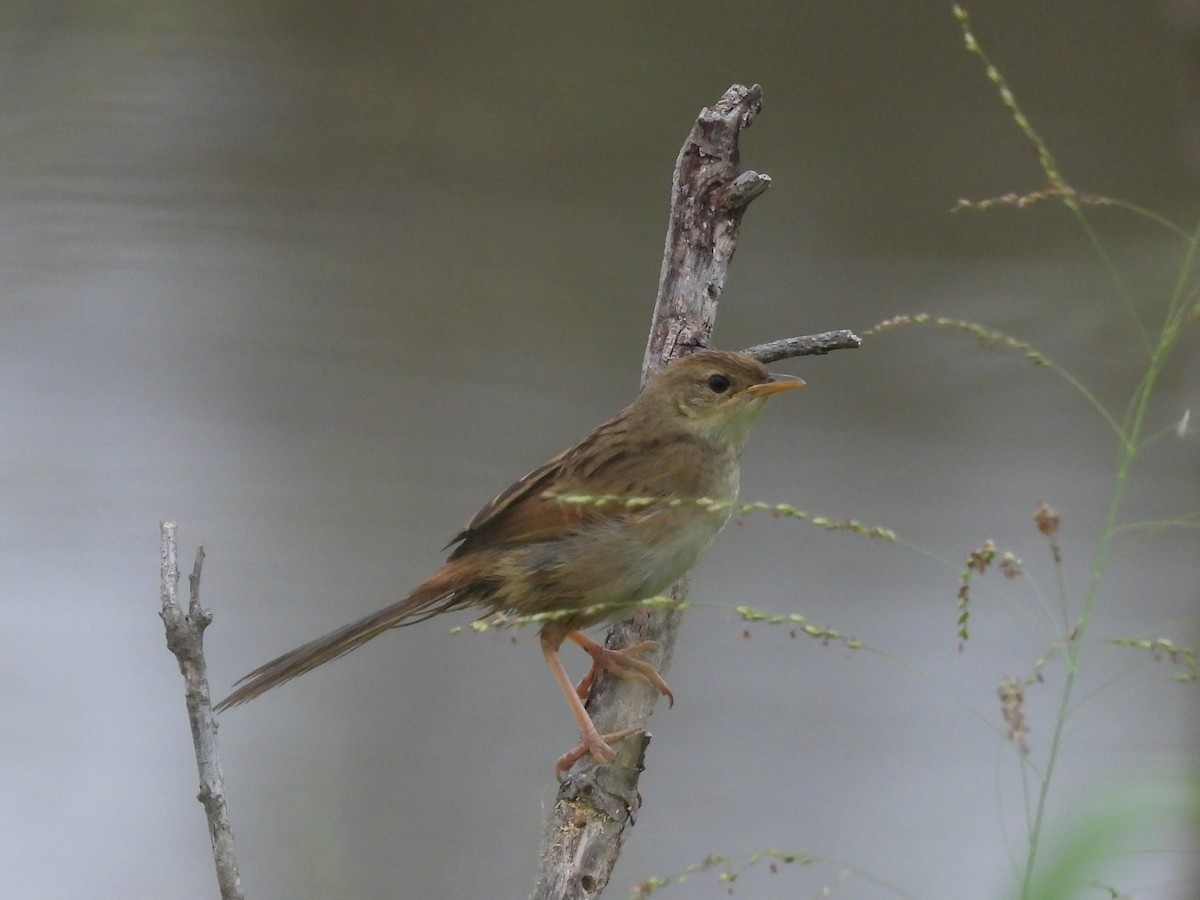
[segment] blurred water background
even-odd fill
[[[743,143],[743,162],[775,179],[748,214],[714,338],[724,348],[924,311],[979,321],[1034,343],[1118,411],[1145,367],[1145,348],[1088,242],[1059,205],[952,214],[956,200],[1041,188],[1041,172],[943,3],[804,3],[120,3],[14,3],[0,13],[0,649],[0,866],[11,898],[207,898],[216,895],[178,676],[157,620],[158,520],[178,520],[184,560],[205,544],[204,600],[217,614],[207,643],[215,692],[266,659],[389,602],[438,565],[442,543],[494,492],[579,437],[633,396],[660,263],[671,165],[696,113],[733,82],[762,83],[767,105]],[[1010,896],[1024,835],[1019,773],[994,693],[1002,675],[1026,676],[1054,639],[1026,582],[976,588],[969,645],[957,651],[954,569],[888,544],[754,515],[727,531],[699,569],[670,681],[680,702],[655,714],[643,808],[609,895],[716,854],[776,848],[840,859],[927,900]],[[576,737],[532,634],[450,635],[468,616],[397,633],[222,719],[224,764],[248,897],[522,898],[529,890],[556,758]],[[1116,442],[1096,412],[1055,374],[946,330],[910,329],[876,338],[858,351],[781,364],[810,387],[771,404],[747,451],[742,495],[885,526],[956,563],[988,537],[1022,557],[1035,583],[1052,599],[1055,573],[1030,517],[1038,500],[1062,509],[1066,588],[1079,601],[1111,491]],[[1026,2],[972,2],[977,29],[1077,187],[1134,201],[1193,227],[1200,190],[1200,13],[1194,3]],[[1102,586],[1079,696],[1051,800],[1056,828],[1113,785],[1188,770],[1196,740],[1197,687],[1170,681],[1179,668],[1102,642],[1117,636],[1197,638],[1198,558],[1195,529],[1166,530],[1124,552]],[[1092,218],[1153,328],[1183,252],[1177,237],[1129,214],[1101,208]],[[1135,468],[1123,520],[1169,519],[1200,507],[1200,444],[1195,434],[1160,439]],[[1112,882],[1139,897],[1195,897],[1197,868],[1187,834],[1158,830],[1144,853],[1115,859]],[[835,864],[746,873],[736,887],[745,898],[898,896]],[[1163,375],[1148,427],[1166,429],[1200,404],[1194,332]],[[734,605],[800,613],[883,652],[847,650],[739,622]],[[1044,763],[1064,669],[1054,658],[1026,696],[1033,761]],[[729,887],[700,877],[663,897],[722,897]]]

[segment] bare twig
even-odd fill
[[[203,547],[198,548],[193,570],[189,578],[189,601],[186,615],[177,600],[179,576],[174,522],[164,522],[160,524],[161,543],[161,617],[165,626],[168,648],[177,659],[185,684],[185,698],[199,772],[199,799],[205,809],[222,900],[243,900],[232,832],[225,798],[203,648],[203,633],[212,620],[211,612],[200,606],[199,585],[204,556]]]
[[[742,351],[766,364],[785,359],[808,355],[823,355],[836,349],[854,349],[860,347],[863,340],[850,330],[838,330],[817,334],[792,337],[753,346]]]
[[[769,186],[769,176],[739,169],[738,136],[761,108],[761,88],[733,85],[713,107],[702,110],[679,155],[674,174],[672,202],[658,296],[644,361],[643,380],[664,366],[669,360],[707,346],[743,214],[749,203]],[[650,736],[644,729],[658,695],[635,682],[601,675],[594,684],[586,705],[601,734],[634,727],[642,730],[616,744],[617,760],[599,768],[587,755],[567,772],[548,823],[540,855],[538,881],[530,900],[585,900],[599,896],[608,882],[638,806],[638,782]],[[656,641],[659,647],[645,658],[663,672],[669,665],[680,615],[679,608],[668,607],[640,612],[612,628],[605,643],[611,648],[626,647],[644,640]],[[769,343],[746,351],[766,362],[860,345],[859,339],[848,330]],[[686,596],[686,581],[674,585],[670,595],[680,601]]]

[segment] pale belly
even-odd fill
[[[498,548],[492,571],[481,580],[487,585],[474,602],[520,615],[569,610],[573,614],[554,621],[567,628],[578,628],[626,616],[631,605],[662,593],[687,573],[716,537],[728,518],[730,510],[686,500],[675,505],[660,506],[585,524],[577,532],[548,541]],[[720,478],[708,482],[706,495],[729,503],[737,498],[738,472],[735,455]]]
[[[567,624],[574,628],[623,617],[631,605],[664,592],[692,567],[720,531],[728,517],[728,509],[712,510],[689,505],[646,514],[635,522],[617,521],[600,524],[581,533],[552,542],[530,544],[517,552],[510,550],[503,566],[508,576],[500,580],[503,586],[486,604],[525,615],[553,610],[577,610]]]

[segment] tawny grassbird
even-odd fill
[[[555,612],[539,631],[541,650],[573,712],[581,734],[581,745],[558,760],[558,774],[586,752],[601,764],[616,755],[609,743],[632,732],[599,735],[582,701],[597,670],[641,680],[673,699],[662,677],[638,655],[654,647],[648,642],[622,650],[607,650],[579,630],[627,614],[635,603],[662,593],[689,570],[723,527],[738,491],[740,458],[749,428],[770,395],[802,386],[802,379],[771,373],[750,355],[705,349],[677,360],[651,378],[635,401],[571,448],[529,473],[485,505],[449,543],[456,546],[443,566],[400,601],[278,657],[245,676],[216,710],[235,706],[350,651],[390,629],[468,606],[521,615]],[[592,658],[592,668],[577,688],[573,686],[557,652],[565,639],[577,644]],[[618,498],[602,503],[578,500],[582,498]]]

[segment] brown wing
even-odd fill
[[[482,545],[507,545],[543,540],[571,532],[586,523],[627,514],[625,510],[614,505],[600,507],[583,504],[564,504],[552,495],[578,491],[579,480],[603,464],[615,437],[628,429],[621,415],[594,430],[580,442],[519,479],[483,507],[447,545],[459,544],[449,558],[454,559]]]

